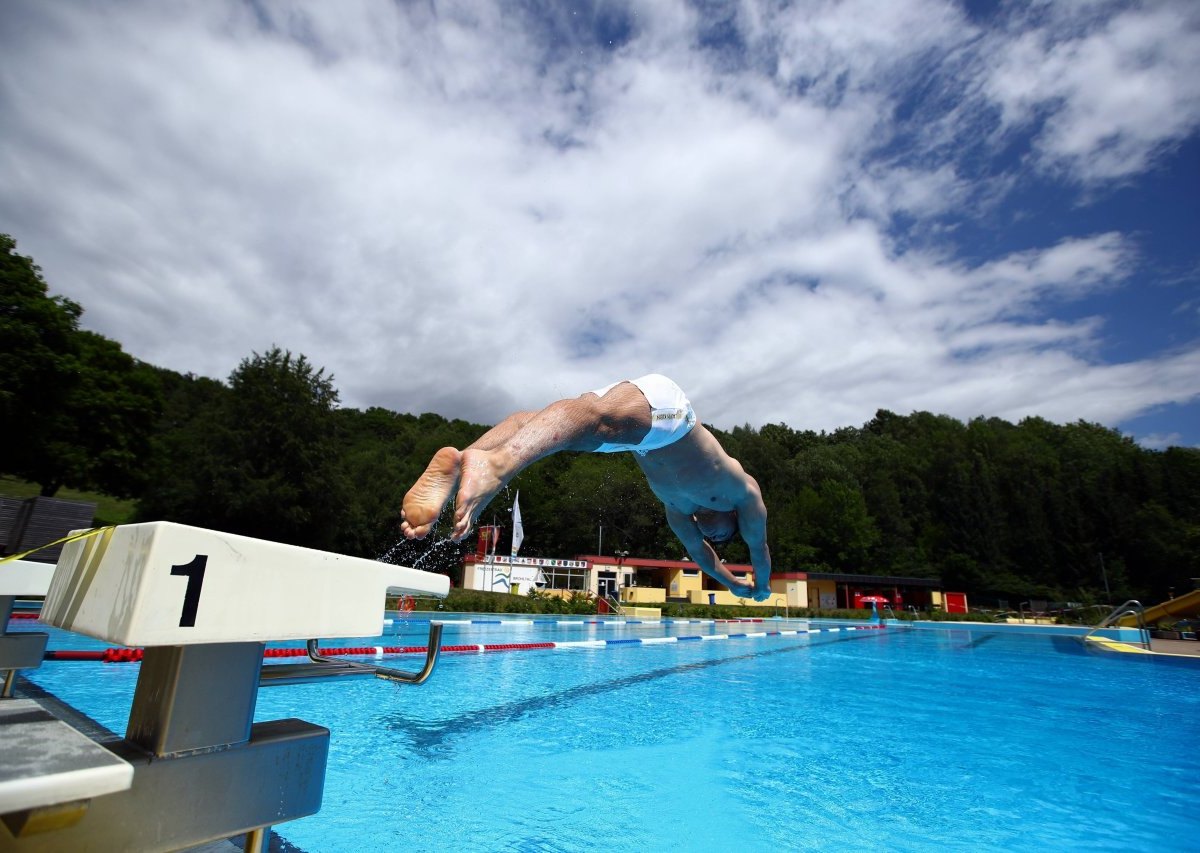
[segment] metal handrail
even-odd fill
[[[1082,622],[1083,618],[1079,614],[1089,610],[1111,608],[1111,604],[1092,604],[1078,607],[1063,609],[1060,613],[1060,617],[1067,617],[1072,614]]]
[[[1129,600],[1114,609],[1097,625],[1090,629],[1083,639],[1085,643],[1096,631],[1110,626],[1120,619],[1128,615],[1132,615],[1136,617],[1138,631],[1141,638],[1140,644],[1147,650],[1151,650],[1151,645],[1149,631],[1146,625],[1144,615],[1144,606],[1137,600]]]
[[[619,600],[610,594],[606,594],[604,598],[611,612],[619,616],[624,615],[624,609]]]
[[[431,676],[439,658],[443,628],[442,623],[431,623],[425,661],[420,671],[412,672],[370,664],[361,663],[320,654],[318,639],[307,640],[309,663],[281,664],[264,667],[260,674],[260,685],[266,686],[309,682],[335,676],[371,675],[400,683],[422,684]]]
[[[790,613],[788,604],[787,599],[783,596],[778,596],[776,601],[782,601],[784,606],[785,612],[785,619],[790,619]],[[776,605],[776,609],[775,616],[778,617],[778,605]]]

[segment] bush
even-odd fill
[[[998,618],[987,612],[979,611],[968,613],[949,613],[938,610],[925,613],[917,614],[915,618],[928,621],[951,622],[981,622],[985,623],[1002,622],[1004,618]]]
[[[596,614],[595,599],[586,593],[574,592],[566,599],[543,593],[520,595],[456,588],[452,588],[444,602],[433,599],[417,599],[417,610],[443,610],[451,612],[490,613],[566,614]],[[398,599],[388,599],[387,606],[391,609],[397,609]]]
[[[567,598],[537,590],[521,595],[456,588],[452,588],[444,602],[433,599],[417,599],[417,610],[477,613],[503,613],[593,615],[597,613],[596,599],[588,592],[572,591]],[[664,618],[699,619],[763,619],[786,615],[793,619],[818,619],[864,621],[871,619],[872,611],[868,609],[842,609],[820,610],[805,608],[784,608],[774,605],[719,605],[715,606],[668,602],[659,606]],[[965,621],[984,622],[1003,621],[983,612],[964,614],[950,614],[939,611],[920,613],[901,611],[894,615],[901,620]],[[397,609],[398,599],[388,598],[388,609]],[[880,617],[892,618],[885,611]]]

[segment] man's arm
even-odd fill
[[[770,597],[770,586],[771,562],[766,537],[766,526],[767,512],[757,482],[747,475],[749,486],[745,497],[737,508],[739,532],[748,547],[755,578],[753,597],[756,601],[763,601]]]
[[[712,546],[705,540],[693,518],[666,506],[666,512],[668,523],[691,557],[706,574],[728,587],[736,596],[750,599],[756,592],[751,585],[740,580],[722,563]]]

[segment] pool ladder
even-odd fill
[[[307,683],[339,676],[372,676],[400,683],[422,684],[430,677],[437,663],[440,651],[443,627],[442,623],[431,623],[424,665],[418,672],[412,672],[376,665],[356,662],[321,654],[318,639],[307,640],[308,663],[278,664],[262,668],[259,679],[261,686]]]
[[[1126,616],[1135,616],[1141,644],[1147,651],[1151,650],[1150,634],[1145,621],[1144,606],[1137,600],[1128,600],[1111,611],[1099,624],[1095,626],[1082,638],[1084,643],[1098,630],[1110,627]]]

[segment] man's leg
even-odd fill
[[[539,413],[533,412],[518,412],[509,416],[503,421],[490,429],[466,449],[493,450],[503,445],[531,419]]]
[[[425,471],[404,497],[401,513],[401,532],[409,539],[424,539],[459,484],[462,453],[454,447],[445,447],[437,451]],[[529,412],[517,412],[486,432],[467,449],[493,450],[508,441],[535,413]]]
[[[593,451],[604,443],[638,443],[646,434],[651,426],[649,404],[638,388],[626,381],[614,387],[602,399],[589,392],[576,398],[557,401],[532,416],[503,442],[492,448],[471,446],[462,455],[452,538],[459,542],[470,532],[478,516],[499,491],[519,472],[537,460],[564,450]]]

